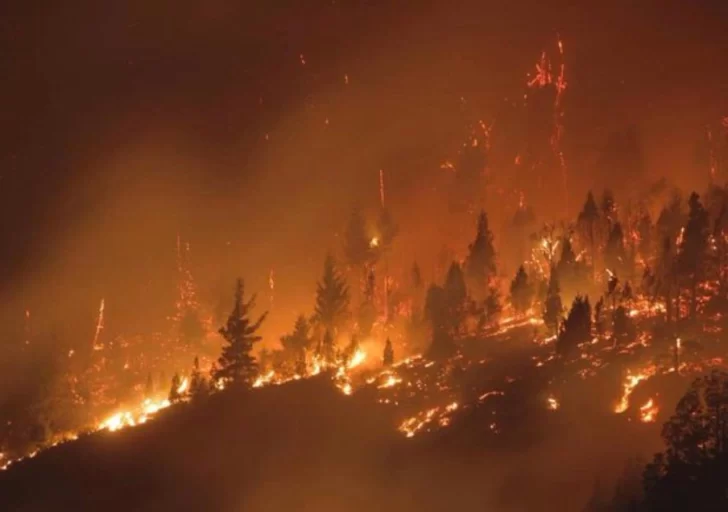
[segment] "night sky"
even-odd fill
[[[139,297],[164,297],[157,284],[172,272],[176,233],[191,241],[200,275],[210,283],[243,272],[256,287],[263,287],[270,268],[319,267],[321,254],[335,242],[341,218],[355,202],[377,201],[377,169],[388,170],[388,198],[406,212],[412,185],[424,168],[434,168],[460,144],[465,124],[474,119],[495,120],[505,98],[518,98],[541,50],[553,47],[558,33],[564,42],[569,86],[565,121],[572,173],[587,187],[597,153],[611,131],[635,123],[642,135],[650,171],[689,186],[693,181],[692,153],[705,124],[728,114],[728,3],[720,0],[618,2],[516,2],[498,1],[404,2],[329,1],[236,2],[229,0],[116,3],[81,0],[73,2],[5,2],[0,13],[0,54],[3,64],[0,163],[2,262],[0,269],[6,313],[14,317],[25,308],[63,301],[92,318],[100,297],[106,296],[119,318],[142,325],[164,313],[165,303],[139,311]],[[303,296],[312,294],[312,282],[300,282]]]

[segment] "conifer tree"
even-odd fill
[[[179,374],[175,373],[172,379],[171,384],[170,390],[168,398],[170,403],[174,404],[182,401],[182,395],[179,391],[182,382]]]
[[[333,335],[331,331],[327,329],[324,334],[323,338],[319,344],[318,352],[319,356],[323,362],[327,365],[334,365],[336,362],[336,348]]]
[[[567,355],[575,351],[578,345],[591,340],[591,307],[588,298],[577,294],[567,317],[563,324],[556,342],[556,351],[561,355]]]
[[[225,385],[232,384],[251,384],[257,375],[257,364],[252,352],[253,346],[262,339],[257,333],[260,326],[267,316],[267,312],[263,313],[254,323],[250,317],[251,312],[255,305],[255,294],[248,302],[244,302],[244,284],[242,279],[238,279],[236,286],[233,310],[230,314],[224,327],[220,328],[219,332],[225,341],[222,353],[218,360],[218,364],[213,376],[214,381],[222,381]]]
[[[594,324],[595,330],[598,336],[604,336],[606,331],[607,324],[606,315],[604,307],[604,301],[603,297],[600,297],[595,306],[594,311]]]
[[[192,400],[198,400],[206,397],[209,393],[210,389],[207,381],[200,369],[199,357],[195,356],[193,363],[193,370],[190,377],[189,394]]]
[[[435,359],[448,357],[454,353],[455,347],[450,328],[451,321],[448,314],[447,300],[444,288],[433,283],[428,290],[425,306],[425,317],[431,326],[432,338],[432,342],[428,351],[428,355]]]
[[[456,337],[463,331],[468,309],[468,301],[467,290],[462,270],[458,263],[453,262],[448,272],[444,286],[444,293],[446,313],[447,325],[448,332],[450,336]]]
[[[626,256],[624,244],[624,237],[621,223],[615,222],[609,234],[605,248],[604,260],[607,267],[619,275],[621,275],[626,267]]]
[[[470,283],[475,296],[480,299],[484,299],[487,294],[490,279],[495,276],[496,269],[495,252],[493,244],[493,236],[489,227],[487,214],[482,210],[478,218],[476,238],[469,246],[469,252],[465,261],[465,272]]]
[[[548,285],[548,288],[544,305],[544,312],[543,317],[545,325],[554,333],[557,331],[562,315],[563,308],[560,293],[560,289],[558,273],[555,267],[552,267]]]
[[[625,307],[621,305],[614,310],[613,317],[613,337],[615,346],[620,346],[630,342],[634,339],[636,332],[632,320],[629,316]]]
[[[393,365],[394,360],[394,353],[392,344],[390,339],[388,337],[386,340],[385,347],[383,353],[383,364],[385,367]]]
[[[705,263],[707,254],[709,227],[708,215],[697,194],[693,192],[689,199],[689,209],[688,220],[683,233],[682,240],[679,250],[677,264],[679,274],[686,282],[690,290],[690,316],[694,318],[697,311],[697,286],[706,273]]]
[[[523,314],[531,307],[533,296],[533,288],[530,283],[524,266],[522,264],[518,270],[515,277],[511,283],[510,290],[511,298],[511,302],[516,312]]]
[[[305,369],[306,352],[312,348],[313,341],[309,334],[310,327],[308,321],[304,315],[299,315],[296,320],[292,333],[285,335],[280,339],[286,360],[293,364],[298,374],[303,362],[303,366]]]
[[[390,249],[394,240],[399,232],[399,228],[395,223],[388,209],[382,207],[377,222],[377,229],[379,236],[379,253],[385,252]]]
[[[377,317],[377,312],[375,304],[375,291],[376,282],[374,269],[370,268],[368,273],[362,302],[359,307],[358,316],[358,325],[360,333],[365,337],[370,336],[372,329]]]
[[[344,250],[347,263],[353,267],[361,270],[375,262],[376,254],[370,243],[370,238],[367,232],[365,220],[360,210],[356,207],[351,214],[345,235]]]
[[[637,249],[640,256],[645,264],[649,261],[652,255],[653,247],[653,227],[651,218],[648,211],[644,210],[637,224],[637,231],[639,235],[639,241]]]
[[[330,330],[332,335],[342,328],[349,317],[349,305],[350,301],[349,290],[344,278],[338,272],[334,258],[329,254],[325,259],[323,276],[317,287],[316,301],[314,313],[314,321],[324,330]]]
[[[685,217],[682,206],[682,201],[679,195],[674,193],[668,204],[662,209],[657,221],[656,227],[661,240],[668,238],[672,241],[676,239],[680,230],[685,224]]]
[[[584,205],[581,212],[579,214],[577,222],[583,237],[589,241],[590,251],[592,259],[592,266],[595,268],[597,230],[599,219],[599,212],[593,195],[591,191],[589,191]]]
[[[603,192],[601,202],[601,211],[604,218],[608,223],[609,227],[616,219],[616,204],[613,192],[606,188]]]

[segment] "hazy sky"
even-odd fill
[[[505,98],[518,98],[541,50],[554,47],[557,32],[564,42],[569,86],[565,108],[566,146],[571,152],[571,172],[586,184],[596,155],[610,132],[634,123],[641,130],[651,174],[666,174],[690,186],[692,152],[705,124],[728,114],[728,3],[720,0],[581,2],[448,1],[444,2],[289,1],[252,3],[229,0],[108,3],[80,0],[71,3],[7,1],[0,12],[0,45],[3,65],[0,154],[0,174],[3,295],[15,311],[35,302],[46,303],[49,294],[92,315],[100,296],[143,324],[169,307],[159,285],[173,273],[174,241],[178,232],[191,241],[199,272],[209,284],[240,272],[258,288],[265,287],[269,268],[277,268],[291,295],[313,294],[313,286],[295,270],[318,268],[323,251],[338,242],[334,235],[352,204],[377,202],[377,169],[386,168],[392,207],[407,219],[412,182],[456,150],[468,119],[495,120]],[[153,307],[139,308],[140,299],[157,300]],[[54,286],[39,300],[39,287]]]

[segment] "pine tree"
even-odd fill
[[[450,336],[456,337],[463,331],[468,309],[468,301],[467,290],[462,270],[459,263],[453,262],[448,272],[445,283],[443,288],[444,292],[447,323],[448,332]]]
[[[682,243],[679,248],[677,264],[679,275],[684,278],[688,285],[691,293],[690,316],[694,319],[697,312],[697,285],[706,273],[705,263],[707,254],[709,227],[708,215],[702,204],[698,195],[693,192],[689,199],[689,209],[688,220],[682,238]]]
[[[390,339],[387,337],[383,354],[383,364],[385,367],[393,365],[394,360],[394,353],[392,344]]]
[[[601,203],[601,208],[602,214],[605,220],[611,225],[616,219],[616,205],[613,192],[609,189],[605,189],[602,196]]]
[[[183,397],[179,390],[181,386],[182,381],[180,375],[176,372],[172,378],[170,390],[168,398],[170,403],[174,404],[181,402]]]
[[[656,224],[657,229],[660,239],[664,240],[666,237],[673,241],[675,240],[680,230],[685,224],[685,217],[682,206],[682,201],[679,195],[675,193],[668,204],[662,209]]]
[[[625,307],[621,305],[614,310],[613,317],[613,337],[615,346],[620,346],[628,343],[634,339],[636,332],[632,320],[629,316]]]
[[[591,307],[588,298],[577,294],[567,317],[563,324],[556,342],[556,351],[561,355],[567,355],[575,351],[579,344],[591,340]]]
[[[599,212],[593,195],[591,191],[589,191],[584,205],[578,217],[577,222],[583,235],[587,235],[584,237],[589,240],[591,256],[592,258],[592,266],[595,267],[596,251],[596,242],[597,232],[596,232],[599,221]]]
[[[313,341],[309,334],[310,327],[308,321],[304,315],[299,315],[296,320],[292,333],[282,336],[280,340],[283,348],[285,359],[293,365],[296,369],[296,373],[300,374],[297,370],[301,369],[301,360],[305,368],[306,352],[312,348]]]
[[[560,288],[558,274],[556,268],[552,267],[548,285],[548,289],[544,306],[544,312],[543,317],[545,325],[554,333],[557,331],[562,315],[563,308],[560,293]]]
[[[358,269],[362,269],[375,262],[376,254],[370,242],[370,238],[367,233],[366,224],[363,215],[359,209],[355,207],[350,217],[345,236],[344,250],[347,262],[353,267]]]
[[[511,283],[510,290],[511,298],[511,302],[516,312],[523,314],[530,308],[533,300],[533,288],[529,282],[527,274],[523,265],[521,265],[518,270],[515,277]]]
[[[207,396],[210,391],[208,383],[200,369],[199,357],[195,356],[193,363],[193,370],[190,377],[189,394],[192,400],[199,400]]]
[[[430,324],[432,335],[432,342],[428,351],[428,356],[436,359],[450,357],[455,351],[455,347],[450,328],[451,321],[449,317],[446,294],[444,288],[436,285],[432,284],[428,290],[425,305],[425,318]]]
[[[377,312],[375,304],[375,288],[376,282],[374,269],[370,268],[368,273],[365,287],[363,300],[359,307],[358,315],[358,325],[360,333],[365,337],[370,336],[375,322],[377,318]]]
[[[349,317],[349,306],[350,300],[348,287],[344,279],[337,270],[334,258],[329,254],[325,259],[323,276],[322,281],[318,283],[317,288],[316,302],[314,314],[314,321],[325,330],[332,330],[332,335],[342,328]]]
[[[317,351],[322,361],[328,366],[336,364],[336,348],[333,335],[331,331],[327,329],[320,343]]]
[[[483,299],[486,296],[490,279],[495,276],[496,269],[495,252],[493,244],[493,236],[489,228],[488,222],[488,218],[485,212],[481,211],[478,220],[476,238],[469,246],[469,252],[465,261],[465,271],[468,279],[477,298]]]
[[[382,208],[377,221],[377,230],[379,234],[379,244],[378,248],[380,253],[385,252],[390,249],[399,231],[398,227],[395,223],[390,212],[386,208]]]
[[[218,367],[213,375],[214,381],[221,381],[225,384],[251,384],[257,375],[257,366],[256,361],[252,354],[253,345],[262,339],[257,333],[260,326],[267,316],[267,312],[263,313],[254,323],[251,319],[250,314],[255,305],[255,294],[248,302],[244,302],[244,284],[242,279],[238,279],[235,292],[234,306],[225,326],[220,328],[219,332],[226,342],[221,355],[218,360]]]
[[[624,237],[621,223],[615,222],[610,232],[605,249],[604,259],[607,267],[619,275],[623,274],[626,267],[626,256],[624,244]]]

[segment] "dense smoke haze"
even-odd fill
[[[258,2],[223,0],[132,1],[117,3],[79,0],[68,3],[14,1],[0,6],[0,52],[3,71],[0,117],[0,370],[0,412],[17,409],[60,349],[67,360],[100,357],[138,337],[146,355],[121,361],[118,368],[142,367],[126,384],[138,394],[148,382],[190,370],[171,363],[150,364],[168,354],[160,343],[178,323],[188,273],[207,333],[203,351],[173,356],[188,361],[199,354],[208,373],[223,342],[216,333],[229,316],[237,277],[245,280],[245,298],[258,294],[252,320],[268,310],[255,353],[276,351],[299,315],[312,316],[327,253],[334,255],[351,290],[353,308],[365,300],[368,275],[345,263],[347,227],[353,212],[361,212],[374,250],[383,236],[375,227],[380,210],[390,212],[398,229],[393,241],[375,265],[384,290],[384,334],[361,337],[367,371],[380,364],[386,338],[392,338],[397,361],[425,352],[399,324],[387,330],[390,284],[424,309],[425,299],[408,288],[415,261],[424,284],[445,283],[453,260],[465,264],[481,208],[487,211],[504,301],[514,276],[531,251],[513,230],[513,218],[528,208],[533,233],[547,223],[568,239],[588,191],[613,190],[622,216],[644,208],[654,223],[677,189],[685,206],[693,189],[716,218],[703,193],[710,185],[723,186],[728,178],[728,162],[712,174],[707,148],[728,129],[728,3],[720,0],[663,0],[598,2],[474,0],[415,2],[329,0]],[[486,400],[466,390],[486,360],[496,368],[481,371],[526,403],[558,403],[545,389],[574,382],[581,387],[562,392],[560,416],[507,411],[505,423],[541,425],[542,431],[516,428],[501,447],[481,440],[478,428],[453,426],[422,442],[415,422],[398,430],[417,437],[416,450],[383,426],[402,419],[387,407],[406,402],[401,396],[357,394],[336,413],[302,413],[316,381],[287,397],[282,387],[265,391],[279,412],[254,429],[268,443],[287,429],[264,426],[286,421],[285,408],[314,434],[318,419],[356,437],[361,431],[347,413],[373,429],[344,463],[333,455],[346,440],[312,439],[306,456],[322,448],[321,463],[344,490],[377,489],[352,509],[442,510],[447,504],[427,483],[452,478],[458,506],[508,511],[543,510],[542,497],[564,501],[552,510],[579,510],[592,495],[595,478],[610,488],[630,457],[648,458],[662,448],[658,424],[642,425],[633,402],[629,424],[598,405],[620,397],[626,355],[583,387],[572,377],[542,378],[532,366],[554,364],[543,348],[559,336],[560,315],[546,336],[540,309],[525,321],[515,314],[478,331],[505,345],[466,349],[467,369],[446,377],[468,383],[450,388],[434,378],[456,406],[438,405],[426,420],[448,426],[455,407]],[[256,451],[265,474],[238,496],[229,480],[207,489],[219,510],[295,508],[270,485],[287,451]],[[457,174],[468,148],[488,147],[483,182],[471,205],[460,204]],[[661,395],[661,425],[693,379],[651,370],[660,383],[659,393],[631,388],[640,404]],[[582,289],[562,285],[564,319],[578,292],[591,294],[593,308],[608,281],[596,276],[596,255],[590,255],[595,279]],[[631,316],[649,323],[665,311],[670,324],[671,295],[658,309],[645,292]],[[321,487],[309,496],[302,486],[290,492],[323,510],[343,510]],[[401,365],[414,383],[424,381],[429,363],[416,358]],[[352,394],[351,360],[334,369],[337,386]],[[385,393],[401,381],[382,373],[366,382]],[[179,432],[194,434],[195,412],[180,412]],[[187,465],[168,443],[158,450],[163,461]],[[165,436],[164,426],[152,426],[138,451]],[[297,462],[280,479],[293,485],[306,466]],[[223,418],[226,398],[216,398],[210,417]],[[76,462],[99,447],[81,440]],[[377,468],[392,466],[392,481],[372,476]],[[548,270],[540,271],[544,297],[550,297]],[[541,498],[516,499],[523,484]],[[267,398],[256,398],[252,406],[264,414]],[[582,240],[576,258],[595,251]],[[486,432],[496,424],[473,413]],[[480,459],[468,453],[466,442],[475,442]],[[117,452],[100,450],[108,467]],[[210,496],[193,491],[189,499],[205,502]],[[556,463],[559,473],[538,481]],[[303,442],[297,432],[284,446]],[[408,489],[423,493],[410,502]],[[130,436],[118,446],[135,445]]]

